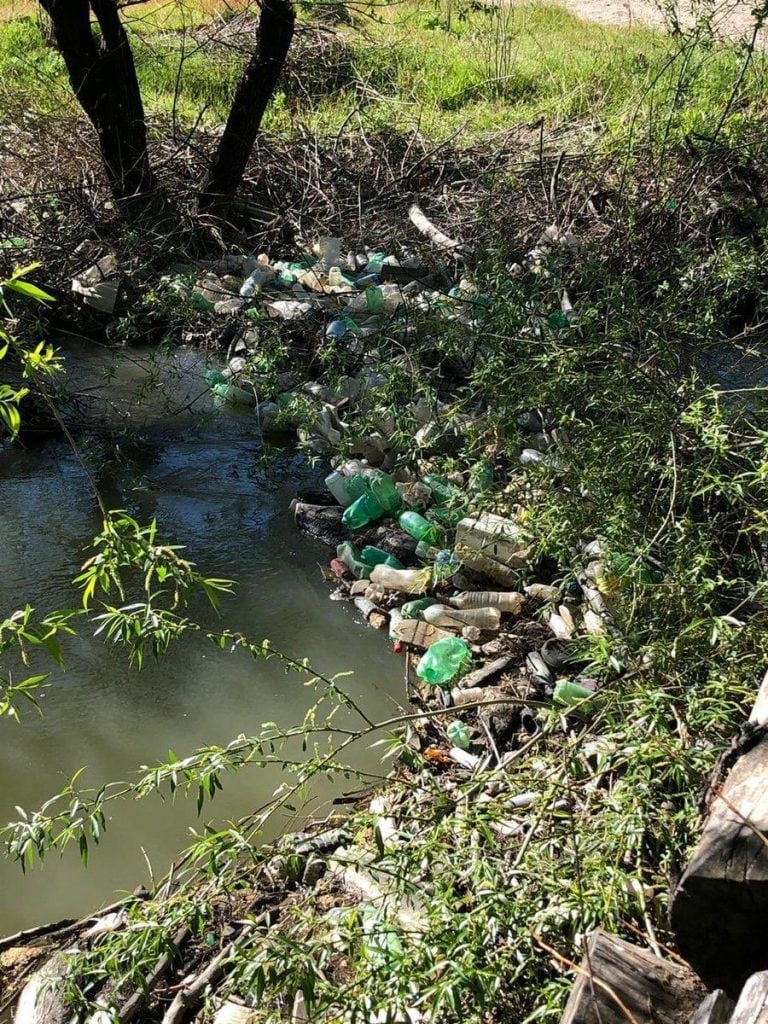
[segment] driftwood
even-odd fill
[[[768,1020],[768,972],[759,972],[750,977],[744,986],[731,1020],[731,1024],[765,1024]]]
[[[671,921],[679,950],[709,986],[721,988],[736,998],[748,976],[768,968],[768,946],[764,940],[768,903],[768,738],[765,728],[768,713],[767,686],[764,680],[748,726],[740,740],[729,753],[730,770],[711,794],[709,814],[698,846],[673,895]]]
[[[118,1017],[122,1024],[129,1024],[144,1008],[153,990],[171,968],[178,959],[182,948],[188,940],[191,933],[189,928],[185,926],[177,931],[172,940],[172,950],[162,955],[153,969],[146,977],[142,988],[135,991],[123,1004],[119,1011]]]
[[[449,237],[432,223],[417,204],[413,204],[409,210],[409,218],[416,228],[429,239],[432,244],[441,251],[462,253],[466,252],[465,247],[458,241]]]
[[[665,960],[598,929],[589,937],[587,950],[560,1024],[682,1024],[690,1018],[702,998],[703,991],[692,971],[681,965]]]

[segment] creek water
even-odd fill
[[[78,450],[109,508],[122,508],[144,521],[156,517],[162,539],[181,545],[204,574],[235,579],[236,592],[223,600],[219,622],[296,658],[306,658],[323,674],[352,671],[342,683],[373,719],[390,716],[401,703],[402,684],[399,664],[382,637],[363,624],[352,605],[331,601],[317,565],[327,560],[327,550],[297,532],[287,505],[298,489],[318,484],[319,474],[291,449],[265,454],[254,413],[213,407],[200,376],[201,356],[183,348],[158,360],[138,350],[111,351],[88,348],[67,351],[69,391],[77,393]],[[19,817],[14,805],[33,809],[62,788],[75,770],[87,766],[80,783],[88,786],[130,777],[138,768],[210,743],[224,744],[241,733],[255,734],[263,722],[297,725],[315,696],[302,674],[287,673],[278,661],[254,660],[242,652],[220,652],[201,639],[183,640],[156,663],[149,657],[141,673],[128,666],[126,652],[88,634],[64,642],[65,672],[40,660],[34,670],[52,670],[40,714],[23,709],[21,723],[0,719],[0,823]],[[176,855],[190,842],[190,828],[238,817],[260,806],[289,775],[270,765],[223,777],[224,790],[197,816],[194,798],[148,799],[112,807],[105,836],[84,869],[74,848],[23,875],[18,865],[0,857],[0,935],[62,917],[83,915],[151,877],[161,878]],[[99,509],[84,466],[66,442],[59,440],[0,452],[0,616],[28,602],[41,612],[78,604],[72,581],[100,524]],[[343,785],[316,785],[307,806],[312,813],[326,813]],[[380,749],[359,748],[355,763],[370,772],[380,772]],[[264,837],[302,821],[281,817]],[[191,606],[190,615],[216,619],[202,604]]]

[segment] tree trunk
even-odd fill
[[[117,9],[116,0],[59,0],[40,0],[42,6],[51,19],[56,44],[63,57],[75,96],[96,130],[102,157],[111,190],[122,212],[133,215],[147,209],[157,197],[157,183],[148,158],[145,116],[131,48]],[[97,18],[101,31],[101,39],[97,41],[90,24],[90,8]]]
[[[201,191],[200,209],[220,213],[225,212],[242,178],[265,112],[272,97],[284,65],[294,32],[295,12],[290,0],[262,0],[259,23],[257,47],[240,79],[226,125]]]

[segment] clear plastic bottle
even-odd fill
[[[346,476],[335,470],[325,478],[325,485],[341,507],[346,508],[350,505],[367,491],[367,486],[365,478],[359,475],[351,476]]]
[[[357,548],[352,542],[346,541],[338,545],[336,550],[338,559],[352,572],[356,579],[365,579],[369,578],[371,570],[370,566],[363,561]]]
[[[461,629],[465,626],[472,626],[484,630],[498,630],[500,626],[501,613],[499,609],[490,607],[460,610],[443,605],[434,605],[424,610],[424,620],[430,623],[445,628]]]
[[[273,269],[267,265],[260,265],[250,274],[241,287],[238,294],[245,299],[251,297],[267,283],[275,277],[275,273]]]
[[[405,569],[397,570],[385,565],[377,565],[370,573],[371,582],[387,589],[401,592],[418,594],[423,593],[429,586],[431,579],[431,571],[427,569]]]
[[[400,515],[398,521],[401,528],[407,533],[418,541],[424,541],[430,545],[440,545],[442,541],[442,530],[415,511],[406,511]]]
[[[522,609],[524,602],[523,594],[513,591],[481,591],[473,592],[462,592],[448,599],[451,606],[458,609],[497,608],[503,613],[518,614]]]
[[[371,492],[367,491],[346,508],[342,518],[343,525],[349,529],[359,529],[380,518],[384,515],[384,510]]]
[[[374,470],[368,477],[368,485],[372,494],[387,514],[394,515],[402,506],[402,498],[392,478],[382,470]]]

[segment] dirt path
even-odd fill
[[[576,16],[598,24],[627,27],[640,25],[658,28],[663,28],[670,23],[670,14],[674,13],[682,25],[690,27],[695,24],[696,18],[711,12],[713,25],[718,36],[735,40],[750,39],[753,29],[752,0],[729,0],[710,6],[700,0],[686,0],[682,3],[672,0],[667,4],[650,0],[558,0],[558,2]],[[765,46],[768,42],[765,29],[760,32],[760,44]]]

